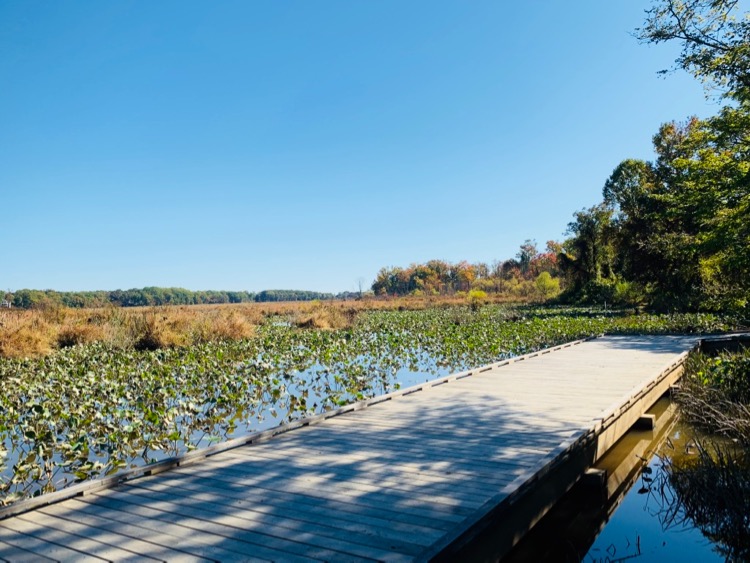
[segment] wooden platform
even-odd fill
[[[427,560],[453,557],[490,523],[507,518],[509,535],[517,535],[531,524],[518,515],[524,511],[535,514],[551,501],[539,491],[570,487],[584,465],[592,463],[672,384],[686,351],[698,343],[696,338],[663,336],[659,337],[602,337],[449,377],[395,395],[275,436],[269,440],[234,448],[156,475],[136,478],[112,488],[98,490],[34,509],[0,520],[0,561],[201,560],[236,561],[280,561]]]

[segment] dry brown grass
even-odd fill
[[[32,356],[41,356],[47,354],[53,349],[57,332],[54,326],[47,322],[39,312],[3,310],[0,316],[0,356],[10,358]]]
[[[48,307],[38,310],[0,309],[0,357],[40,357],[60,348],[98,341],[107,342],[115,346],[148,349],[182,346],[213,341],[246,339],[253,335],[256,327],[269,317],[288,317],[297,327],[329,330],[350,327],[361,312],[377,310],[420,310],[433,307],[449,307],[468,303],[465,295],[445,296],[385,298],[373,298],[351,301],[254,303],[207,305],[121,308],[111,306],[102,308],[72,309],[61,307]],[[489,295],[488,300],[495,303],[508,302],[508,297]]]
[[[61,326],[57,334],[56,340],[58,347],[63,348],[96,341],[105,340],[105,331],[103,327],[99,325],[78,322],[76,323],[67,323]]]
[[[346,307],[342,304],[315,302],[312,303],[295,314],[292,323],[301,328],[308,328],[328,330],[347,328],[351,327],[362,309],[358,309],[354,307]]]

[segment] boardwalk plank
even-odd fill
[[[33,552],[26,549],[17,544],[12,543],[12,539],[10,542],[0,541],[0,562],[7,563],[37,563],[54,562],[55,560]]]
[[[181,506],[175,503],[160,501],[149,502],[145,496],[134,494],[129,490],[118,489],[118,496],[109,500],[109,506],[117,509],[134,513],[166,527],[171,531],[177,527],[189,529],[191,534],[199,534],[220,546],[231,544],[233,549],[259,557],[303,563],[313,561],[328,560],[337,553],[324,549],[317,549],[313,546],[306,546],[300,542],[288,542],[260,533],[247,530],[242,526],[246,523],[230,515],[218,515],[193,505]],[[102,494],[96,493],[91,496],[91,501]]]
[[[423,559],[441,549],[492,503],[498,503],[579,437],[601,426],[598,421],[638,394],[695,342],[694,338],[664,337],[605,337],[449,377],[361,410],[360,405],[312,426],[300,428],[261,443],[227,451],[155,476],[137,479],[113,489],[96,492],[0,521],[0,560],[12,560],[127,560],[147,556],[167,560],[218,559],[224,561],[346,561]]]
[[[462,487],[458,492],[454,475],[427,476],[416,473],[406,473],[401,470],[395,471],[386,464],[376,464],[349,457],[345,460],[332,458],[328,461],[320,456],[308,457],[301,456],[294,459],[294,466],[306,472],[316,472],[327,475],[337,475],[355,483],[374,484],[407,492],[418,491],[428,494],[441,495],[449,493],[461,499],[481,501],[500,488],[501,479],[497,481],[498,486],[482,487]],[[271,463],[284,461],[286,457],[275,454],[272,450],[266,449],[247,455],[239,454],[235,456],[238,461],[250,460],[254,461],[263,460]]]
[[[66,505],[54,505],[42,508],[39,512],[64,519],[71,520],[95,530],[102,530],[119,534],[136,540],[145,544],[144,553],[165,561],[224,561],[230,558],[236,559],[238,554],[225,551],[206,543],[193,547],[193,538],[186,536],[181,536],[167,533],[164,529],[156,530],[149,526],[143,526],[144,522],[140,520],[133,524],[98,515],[90,506],[84,504],[77,507],[73,510]],[[242,561],[253,562],[269,561],[266,559],[244,557]],[[111,516],[111,512],[107,512],[106,516]]]
[[[68,534],[67,545],[72,548],[87,552],[108,559],[126,560],[161,561],[168,561],[164,558],[152,555],[156,550],[156,546],[143,541],[139,538],[133,538],[95,527],[86,526],[78,520],[67,519],[46,513],[44,509],[30,514],[19,516],[19,520],[27,522],[29,527],[26,533],[38,534],[38,530],[45,528],[52,529]],[[205,559],[197,559],[197,561],[206,561]],[[196,561],[193,557],[190,561]],[[121,547],[124,543],[125,547]]]
[[[17,526],[16,530],[41,539],[60,537],[67,547],[108,560],[127,561],[165,561],[151,557],[139,549],[141,546],[139,541],[131,542],[126,548],[119,547],[116,543],[121,543],[124,538],[116,534],[105,533],[101,535],[96,529],[92,529],[71,521],[49,516],[39,511],[19,516],[13,524]]]
[[[81,561],[86,563],[106,561],[106,559],[68,547],[66,541],[70,536],[53,530],[45,530],[44,537],[24,532],[29,528],[27,523],[15,518],[11,520],[0,521],[0,540],[9,545],[17,546],[23,550],[39,555],[41,560],[47,558],[57,561]],[[14,551],[3,554],[3,557],[13,560],[15,556]]]
[[[77,514],[113,521],[116,526],[130,526],[141,527],[158,522],[158,530],[153,531],[160,541],[168,542],[185,550],[202,557],[211,558],[221,561],[245,561],[249,562],[278,560],[281,555],[278,551],[269,550],[241,540],[210,533],[202,533],[194,528],[181,525],[179,517],[171,521],[169,517],[163,517],[160,511],[122,500],[112,499],[106,503],[97,498],[85,497],[74,501],[80,505],[75,507]],[[283,554],[285,560],[296,561],[310,561],[309,557],[301,559],[289,554]]]
[[[342,520],[338,521],[322,520],[306,513],[297,507],[290,513],[289,506],[285,506],[283,515],[279,515],[273,510],[256,505],[237,495],[228,496],[219,494],[212,488],[210,493],[195,487],[187,488],[168,486],[152,481],[141,484],[137,487],[151,494],[159,495],[176,500],[181,497],[188,498],[193,502],[215,507],[217,511],[234,511],[243,519],[247,520],[249,528],[258,529],[263,527],[275,530],[274,535],[287,538],[299,537],[299,533],[308,533],[320,537],[319,541],[329,548],[335,548],[364,556],[372,556],[376,554],[375,550],[362,548],[374,548],[381,551],[379,557],[386,557],[393,551],[416,556],[430,541],[405,541],[403,534],[388,534],[386,529],[374,530],[370,527],[350,525]]]
[[[217,535],[232,537],[269,549],[275,549],[291,554],[325,560],[338,559],[345,557],[374,560],[381,555],[380,551],[373,547],[362,546],[329,538],[320,542],[315,535],[303,530],[291,531],[270,526],[264,526],[258,530],[253,529],[253,512],[246,512],[210,499],[206,501],[206,494],[197,494],[177,495],[174,490],[165,492],[156,492],[129,485],[118,496],[134,504],[155,509],[178,519],[180,525],[195,527],[199,529],[213,527]]]
[[[423,491],[418,487],[413,487],[384,480],[378,480],[377,484],[363,477],[358,479],[350,477],[359,472],[313,471],[315,465],[301,466],[295,462],[295,467],[273,470],[273,476],[283,484],[288,480],[292,480],[295,486],[316,488],[325,487],[334,487],[342,494],[360,497],[380,491],[394,501],[399,501],[399,507],[432,503],[436,513],[467,514],[474,508],[480,506],[486,498],[473,495],[449,495]],[[265,480],[268,470],[259,465],[250,468],[247,463],[236,463],[226,469],[238,476],[259,476]]]
[[[312,496],[336,496],[346,498],[359,505],[400,513],[412,518],[421,518],[430,521],[456,522],[462,520],[465,515],[473,512],[474,503],[470,505],[460,505],[457,501],[455,506],[446,505],[434,506],[414,499],[408,495],[395,494],[392,490],[383,489],[380,494],[370,494],[340,486],[333,482],[325,483],[321,480],[315,483],[301,479],[297,481],[272,478],[261,474],[247,476],[244,472],[228,469],[229,474],[235,476],[233,482],[245,486],[257,484],[269,490],[280,490],[297,493],[303,493]],[[138,493],[127,489],[132,494]]]
[[[214,502],[242,506],[243,510],[274,516],[282,513],[284,520],[289,522],[291,526],[296,526],[298,522],[320,525],[322,534],[345,532],[350,539],[351,533],[370,535],[393,541],[401,541],[408,537],[408,543],[416,545],[428,545],[444,533],[442,531],[413,524],[405,524],[378,518],[368,515],[351,515],[330,509],[326,506],[318,503],[314,504],[302,502],[299,496],[279,493],[248,487],[240,489],[219,489],[211,487]],[[194,481],[183,481],[168,484],[152,481],[138,484],[142,487],[151,490],[163,491],[177,488],[196,493],[203,493],[207,488]]]
[[[423,476],[428,479],[450,479],[454,482],[460,481],[463,486],[480,494],[496,491],[498,487],[512,480],[507,476],[481,471],[462,470],[454,466],[448,471],[433,469],[426,463],[415,458],[407,461],[386,459],[379,453],[352,450],[347,453],[350,462],[366,464],[375,468],[384,468],[388,471],[400,476],[405,480],[409,480]],[[337,459],[338,453],[337,449],[311,446],[306,447],[301,446],[296,448],[284,448],[283,453],[290,456],[299,455],[308,455],[311,451],[322,460]],[[251,459],[255,458],[255,448],[248,448],[245,454],[242,449],[236,450],[237,455],[246,455]],[[273,459],[268,461],[273,464]],[[541,456],[545,452],[539,452]]]

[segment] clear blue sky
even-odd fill
[[[0,14],[0,288],[76,290],[163,286],[209,289],[295,288],[328,291],[354,290],[360,276],[371,282],[379,268],[432,259],[487,261],[512,257],[525,239],[561,239],[574,211],[599,202],[603,183],[622,158],[652,158],[651,138],[662,121],[714,114],[718,108],[704,99],[702,87],[688,75],[656,76],[674,60],[677,47],[640,45],[630,34],[641,24],[650,0],[536,0],[532,2],[466,1],[149,1],[135,2],[2,0]]]

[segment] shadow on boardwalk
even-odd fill
[[[85,499],[89,513],[128,524],[159,529],[161,539],[155,542],[153,555],[158,556],[157,542],[194,554],[213,555],[221,561],[245,555],[289,561],[296,556],[339,560],[356,558],[393,559],[414,557],[470,516],[509,483],[538,463],[546,451],[563,441],[571,431],[551,416],[530,428],[524,415],[490,397],[484,397],[486,406],[457,408],[453,405],[432,405],[427,419],[422,411],[403,412],[373,421],[336,420],[281,436],[263,444],[240,448],[166,474],[143,479]],[[96,529],[89,529],[88,538],[96,539]],[[376,416],[378,408],[374,407],[365,413]]]
[[[603,338],[422,391],[286,433],[266,442],[234,449],[156,476],[136,479],[121,486],[52,505],[0,522],[0,559],[17,560],[30,553],[74,561],[82,553],[111,560],[145,556],[163,560],[200,558],[225,561],[246,560],[408,560],[416,558],[486,512],[548,462],[558,446],[587,432],[613,401],[623,400],[695,341],[677,337],[614,337]],[[577,460],[585,467],[587,450]]]

